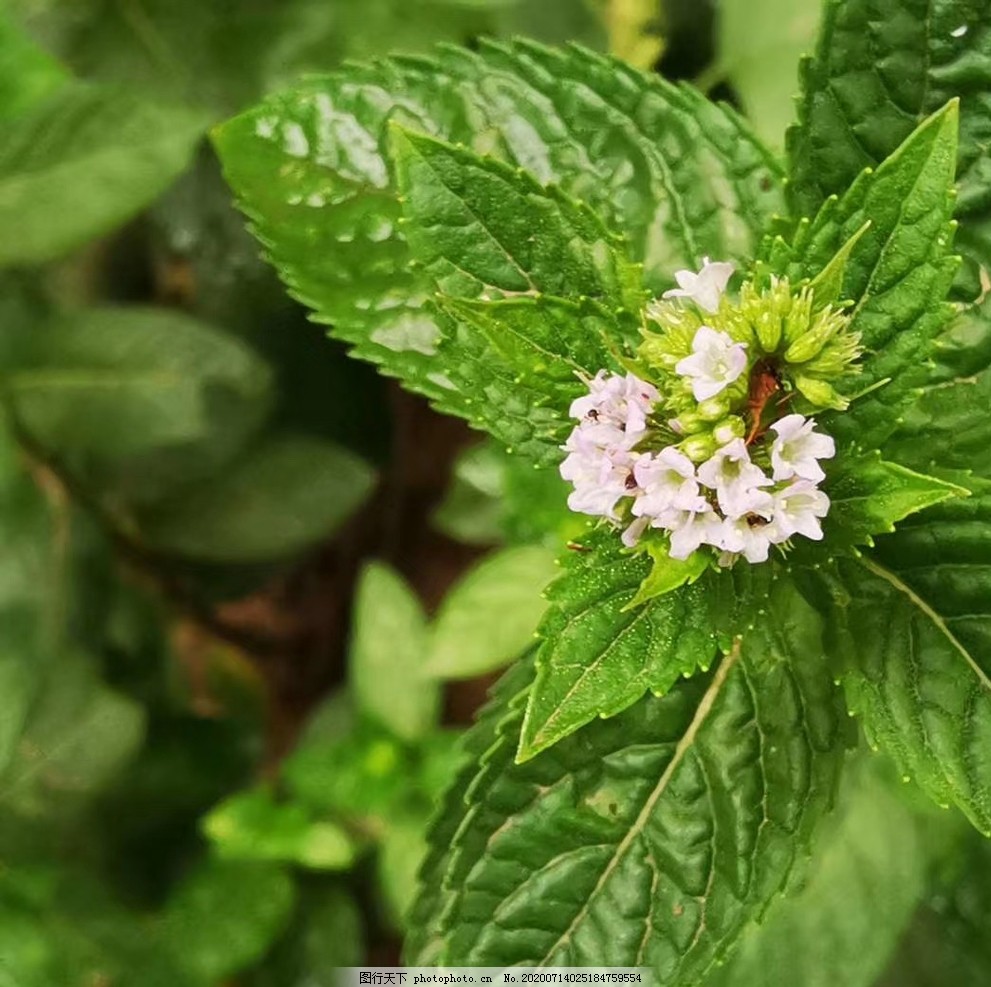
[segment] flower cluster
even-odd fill
[[[845,321],[826,307],[816,310],[810,294],[799,294],[797,304],[784,302],[779,283],[772,285],[770,302],[763,311],[727,303],[725,292],[733,267],[706,260],[700,272],[677,272],[678,288],[667,293],[659,311],[670,316],[666,337],[649,336],[644,348],[654,357],[640,362],[655,373],[657,385],[630,371],[622,376],[601,371],[587,383],[590,392],[574,401],[569,412],[578,422],[567,442],[560,474],[574,486],[568,504],[574,511],[606,518],[621,528],[625,545],[635,547],[648,531],[660,530],[674,559],[686,559],[705,545],[717,550],[720,565],[731,565],[739,556],[754,564],[768,560],[771,545],[782,545],[797,536],[818,540],[831,502],[818,485],[826,476],[820,462],[836,455],[833,439],[817,429],[813,417],[784,407],[793,397],[805,402],[802,411],[815,411],[815,402],[796,390],[789,354],[797,350],[809,360],[830,344],[845,369],[857,351],[857,340],[844,335]],[[782,322],[772,346],[755,331],[739,329],[758,321],[766,333],[768,318]],[[695,306],[686,318],[678,308]],[[837,406],[833,392],[824,406]],[[757,293],[746,285],[751,304]],[[796,332],[795,319],[805,322]]]

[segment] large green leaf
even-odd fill
[[[784,970],[795,987],[870,987],[886,965],[929,886],[933,870],[948,851],[942,844],[958,834],[950,819],[920,812],[894,791],[886,773],[856,761],[845,766],[837,810],[818,830],[815,853],[804,868],[798,868],[785,895],[773,904],[763,922],[750,928],[725,966],[706,979],[705,987],[779,987]]]
[[[819,416],[829,432],[869,448],[878,446],[897,426],[898,416],[916,396],[915,388],[930,382],[933,341],[948,323],[952,311],[945,299],[958,263],[951,254],[953,181],[956,159],[958,115],[957,104],[952,102],[921,124],[892,155],[875,170],[861,173],[841,198],[828,200],[812,223],[798,230],[790,273],[797,278],[815,276],[847,242],[858,235],[845,268],[841,298],[852,300],[851,329],[859,333],[866,352],[845,390],[852,395],[874,388],[845,411]]]
[[[521,733],[519,758],[525,761],[599,716],[612,716],[633,704],[648,690],[662,695],[679,679],[711,664],[718,650],[708,591],[712,590],[711,581],[681,588],[631,608],[640,588],[652,569],[647,555],[634,556],[623,548],[616,532],[608,528],[595,533],[570,552],[563,575],[548,590],[550,605],[538,632],[542,641],[536,660],[537,671]]]
[[[16,117],[59,87],[66,81],[68,73],[56,60],[37,47],[21,33],[8,14],[4,11],[0,16],[0,120],[6,120]]]
[[[991,166],[986,153],[991,136],[991,28],[983,0],[827,0],[816,57],[803,66],[803,93],[799,124],[788,136],[792,180],[789,186],[798,214],[812,216],[829,195],[842,195],[864,168],[877,166],[901,144],[922,120],[956,96],[961,99],[961,136],[959,150],[960,196],[956,214],[963,219],[986,214],[991,207]]]
[[[986,410],[991,404],[991,299],[964,312],[937,342],[934,355],[937,360],[930,383],[916,401],[906,411],[896,432],[886,445],[885,454],[920,470],[945,469],[972,471],[983,478],[991,478],[991,421]]]
[[[740,259],[750,257],[769,218],[782,207],[779,167],[731,111],[715,106],[690,89],[679,88],[577,47],[557,52],[528,42],[504,46],[485,43],[480,54],[444,49],[433,59],[393,59],[374,66],[352,66],[273,98],[220,128],[214,136],[230,183],[290,290],[362,356],[454,412],[467,411],[435,366],[434,355],[444,332],[423,305],[431,289],[429,279],[410,265],[387,153],[387,124],[392,121],[500,158],[529,171],[540,183],[559,183],[566,194],[587,201],[611,229],[627,237],[632,258],[645,263],[644,282],[655,292],[670,284],[674,269],[694,265],[703,254]]]
[[[826,611],[829,650],[839,661],[851,710],[859,715],[871,744],[887,749],[905,776],[914,779],[937,803],[958,805],[980,831],[991,835],[991,682],[988,659],[991,630],[991,567],[987,550],[991,494],[948,502],[906,521],[897,533],[878,542],[877,557],[839,564],[840,583],[833,587],[833,604]]]
[[[400,737],[410,741],[419,739],[436,727],[440,709],[441,695],[439,685],[427,675],[428,647],[427,617],[414,592],[398,574],[382,563],[368,563],[359,580],[354,607],[349,668],[349,677],[358,707]]]
[[[425,893],[442,912],[443,961],[454,964],[644,965],[652,968],[659,984],[693,984],[725,952],[748,921],[758,916],[785,880],[798,849],[829,801],[842,757],[846,721],[827,667],[818,657],[820,627],[816,615],[782,582],[769,602],[771,612],[741,648],[735,648],[712,673],[680,684],[662,698],[646,698],[619,716],[593,724],[525,764],[513,763],[525,694],[511,701],[501,719],[491,713],[470,743],[486,751],[477,776],[467,789],[465,808],[446,869],[445,894]]]
[[[187,109],[149,103],[129,93],[81,84],[64,85],[41,104],[0,127],[0,222],[6,230],[18,230],[18,236],[5,238],[0,248],[0,267],[47,262],[122,224],[156,198],[185,167],[205,125],[203,117]]]

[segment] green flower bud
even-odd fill
[[[816,321],[795,339],[785,352],[785,362],[797,364],[804,363],[819,355],[825,346],[845,327],[846,318],[826,308],[816,317]]]
[[[694,463],[701,463],[712,457],[716,449],[716,443],[714,437],[710,434],[700,434],[691,436],[678,444],[681,451]]]
[[[717,446],[722,446],[738,438],[744,437],[746,433],[746,425],[743,419],[738,416],[729,416],[718,423],[713,430],[713,436],[716,442]]]
[[[820,379],[799,374],[794,377],[795,387],[805,398],[818,407],[843,410],[847,407],[849,402],[845,399],[826,381]]]
[[[701,432],[707,429],[707,422],[700,417],[697,413],[687,411],[678,414],[675,420],[677,423],[677,427],[683,434],[690,435]]]
[[[698,405],[697,412],[700,418],[707,422],[717,421],[727,415],[729,411],[730,402],[724,393],[704,401]]]

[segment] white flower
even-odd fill
[[[718,450],[713,457],[699,467],[698,478],[700,482],[716,492],[719,505],[724,514],[731,517],[740,517],[749,513],[763,513],[771,508],[771,496],[758,488],[771,486],[772,482],[759,466],[751,462],[744,439],[737,438]]]
[[[662,526],[670,530],[670,557],[680,560],[686,559],[703,544],[718,546],[721,534],[721,520],[704,498],[699,497],[690,509],[669,511],[656,522],[654,526]]]
[[[750,563],[766,562],[768,558],[771,542],[766,519],[752,515],[742,517],[725,519],[720,526],[720,546],[728,556],[720,559],[720,564],[725,565],[730,564],[737,555],[743,554]]]
[[[702,325],[697,331],[692,343],[693,354],[677,362],[675,369],[678,374],[692,378],[692,388],[695,399],[700,402],[714,397],[739,378],[747,367],[746,343],[734,343],[730,335]]]
[[[774,479],[778,481],[796,477],[817,483],[824,479],[825,475],[817,460],[832,458],[835,454],[835,443],[831,437],[814,431],[815,421],[798,414],[791,414],[770,425],[777,435],[771,448],[771,460]]]
[[[707,312],[715,312],[718,308],[721,297],[734,270],[733,264],[726,262],[712,262],[708,257],[704,257],[701,270],[697,273],[686,270],[677,271],[674,276],[680,288],[670,290],[664,293],[663,298],[690,298]]]
[[[623,428],[630,433],[642,433],[646,428],[646,420],[652,409],[654,403],[660,399],[660,394],[654,386],[629,373],[625,377],[600,370],[593,380],[588,381],[589,393],[572,402],[569,412],[573,418],[590,422],[602,422]]]
[[[636,486],[633,476],[634,455],[631,448],[640,436],[626,434],[620,427],[602,422],[592,421],[576,426],[563,447],[569,454],[560,465],[560,475],[575,486],[568,499],[568,505],[574,511],[591,515],[616,518],[616,504],[624,497],[631,495]]]
[[[817,541],[823,538],[820,520],[828,514],[830,503],[828,496],[808,480],[797,480],[775,494],[772,520],[767,533],[773,542],[780,543],[797,534]]]
[[[621,540],[624,545],[629,548],[634,548],[649,525],[651,519],[648,517],[638,517],[621,533]]]
[[[689,458],[674,446],[668,446],[655,455],[646,454],[638,458],[634,466],[634,479],[642,492],[637,496],[632,509],[634,515],[655,518],[672,509],[688,509],[697,502],[699,490],[694,465]]]

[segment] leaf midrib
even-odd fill
[[[594,900],[633,844],[635,839],[643,832],[657,804],[663,795],[709,714],[731,671],[739,661],[741,653],[741,641],[737,637],[731,651],[720,665],[700,701],[693,717],[676,747],[671,759],[654,789],[648,797],[638,815],[606,864],[598,881],[587,897],[584,904],[566,929],[537,965],[542,967],[547,965],[547,959],[554,956],[569,940],[580,923],[587,915]]]

